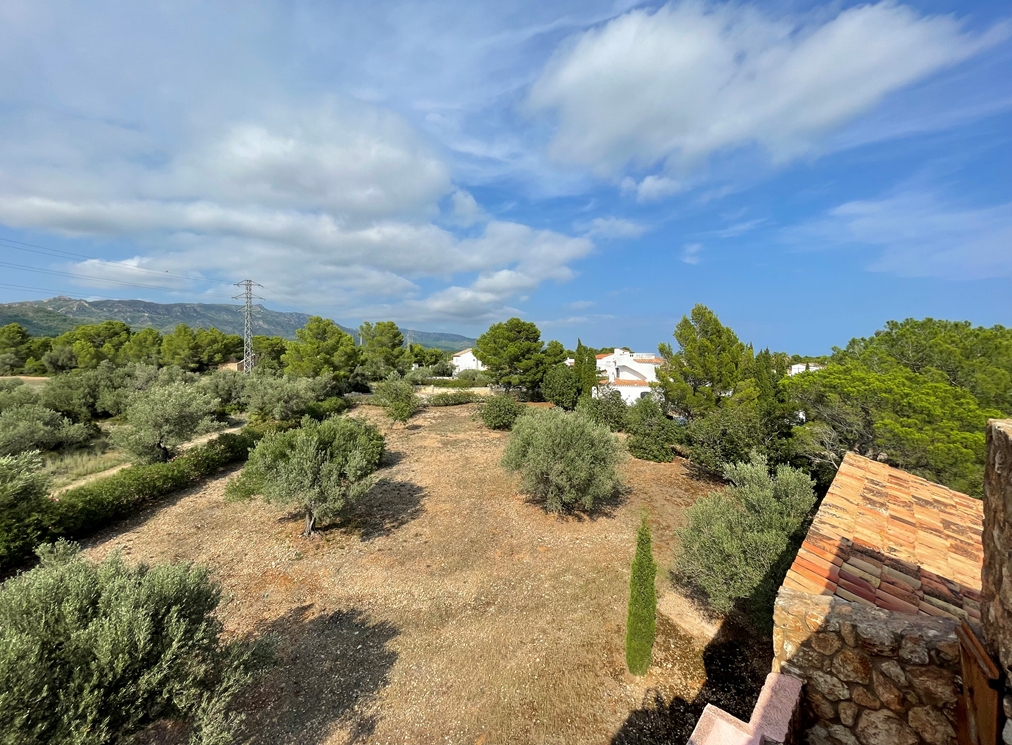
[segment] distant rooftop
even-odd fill
[[[969,621],[978,621],[983,555],[981,536],[983,517],[982,502],[938,484],[853,453],[848,452],[785,580],[785,586],[813,594],[836,595],[849,601],[900,612],[950,616]]]

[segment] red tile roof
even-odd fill
[[[596,355],[596,359],[602,359],[606,357],[610,356],[615,353],[608,353],[604,354],[598,354]]]
[[[457,357],[465,354],[472,351],[472,348],[469,348],[462,350],[453,354],[453,357]]]
[[[950,616],[969,621],[980,621],[981,568],[983,560],[981,537],[983,515],[980,501],[945,487],[853,453],[847,454],[783,584],[813,594],[836,595],[847,600],[900,612]]]
[[[617,379],[610,382],[611,385],[626,386],[650,386],[649,382],[644,380],[630,379]]]

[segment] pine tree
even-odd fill
[[[627,667],[632,674],[641,675],[646,673],[650,664],[656,624],[656,591],[655,586],[656,564],[652,556],[651,534],[645,513],[638,531],[636,551],[631,570],[626,643],[626,655]]]

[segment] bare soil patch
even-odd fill
[[[630,459],[624,467],[629,493],[606,511],[589,515],[553,516],[515,492],[515,482],[498,465],[508,435],[484,429],[472,420],[472,405],[424,410],[408,426],[389,429],[380,410],[364,406],[355,411],[386,429],[389,452],[376,487],[345,519],[313,539],[302,539],[300,518],[259,502],[225,504],[222,490],[235,471],[160,504],[91,542],[88,551],[97,558],[119,547],[134,561],[190,560],[209,566],[230,597],[221,612],[229,634],[276,633],[280,638],[279,665],[239,704],[247,716],[245,735],[255,743],[637,743],[666,742],[673,733],[688,732],[707,700],[747,717],[771,659],[769,639],[726,624],[714,640],[705,645],[660,614],[653,668],[643,679],[628,676],[623,662],[629,568],[641,509],[647,509],[654,530],[659,590],[665,590],[675,528],[682,523],[684,509],[713,486],[688,476],[684,463],[656,464]],[[157,739],[171,740],[176,730],[165,728]]]

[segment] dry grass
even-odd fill
[[[281,638],[279,665],[242,702],[248,735],[255,743],[625,743],[660,742],[690,728],[707,699],[746,714],[769,665],[768,639],[749,640],[730,627],[705,651],[675,625],[661,618],[653,668],[645,678],[632,678],[624,669],[624,632],[629,569],[640,509],[648,509],[654,531],[656,557],[663,567],[670,559],[673,529],[681,524],[683,509],[712,486],[689,477],[682,463],[660,464],[631,460],[624,466],[630,491],[622,501],[595,515],[552,516],[514,491],[515,483],[497,466],[508,434],[487,431],[471,419],[472,405],[423,410],[407,427],[388,428],[380,411],[369,407],[355,412],[380,423],[387,433],[389,454],[378,484],[343,522],[314,539],[302,539],[299,518],[261,503],[225,504],[222,493],[230,474],[160,505],[93,542],[89,552],[97,558],[118,547],[136,561],[192,560],[210,566],[230,597],[221,612],[230,634],[276,632]]]
[[[128,463],[128,456],[123,452],[110,449],[104,437],[86,448],[66,453],[47,453],[43,471],[50,477],[52,489],[61,489],[84,479]]]

